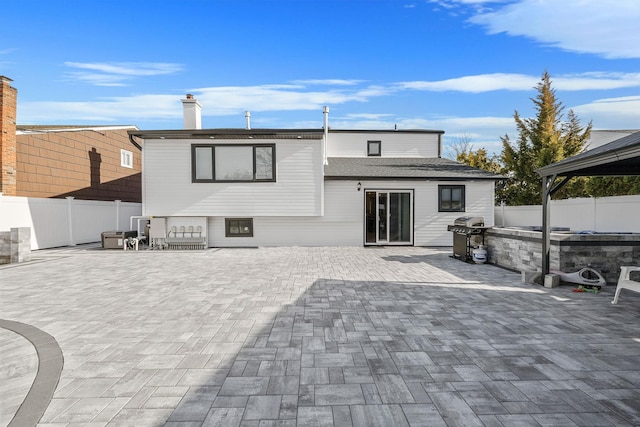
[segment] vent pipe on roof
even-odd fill
[[[184,129],[201,129],[201,104],[194,98],[192,94],[187,94],[185,99],[181,100],[183,104]]]
[[[251,120],[251,115],[250,111],[245,111],[246,129],[249,130],[251,129],[250,118]]]
[[[327,152],[329,124],[328,125],[329,113],[329,109],[328,105],[323,107],[324,121],[324,130],[323,153],[323,163],[324,165],[328,165],[328,159]]]

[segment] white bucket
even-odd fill
[[[472,251],[472,258],[474,262],[479,264],[487,262],[487,251],[485,246],[484,245],[480,245]]]

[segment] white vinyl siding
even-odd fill
[[[362,226],[364,196],[362,191],[358,192],[355,182],[334,182],[325,182],[325,215],[312,217],[253,217],[254,234],[252,238],[226,238],[224,231],[224,218],[217,217],[209,218],[209,246],[223,247],[227,246],[238,247],[271,246],[360,246],[363,241]]]
[[[417,157],[428,158],[439,157],[439,133],[405,133],[389,131],[378,133],[356,132],[351,133],[347,132],[339,132],[329,133],[327,148],[328,157],[368,157],[368,141],[381,141],[381,157],[394,158],[413,158]]]
[[[421,188],[421,191],[416,191],[415,214],[415,246],[452,246],[452,233],[447,230],[447,226],[452,224],[456,218],[464,216],[482,216],[485,220],[485,225],[492,226],[494,222],[494,195],[493,191],[494,185],[493,180],[468,182],[452,181],[433,182]],[[438,184],[443,185],[465,185],[466,207],[464,212],[438,212]]]
[[[466,212],[438,212],[438,184],[455,184],[451,182],[401,181],[396,182],[362,181],[362,191],[357,191],[357,181],[326,181],[325,186],[325,215],[321,217],[253,217],[254,236],[246,238],[225,238],[225,217],[210,217],[208,223],[209,233],[209,246],[216,247],[298,246],[362,246],[364,242],[364,198],[365,190],[415,190],[414,205],[414,246],[452,246],[452,234],[446,229],[457,217],[466,215],[483,216],[487,225],[493,225],[493,181],[454,183],[466,185]],[[491,198],[486,197],[490,192]]]
[[[316,140],[277,141],[256,139],[251,143],[258,145],[276,144],[276,182],[250,182],[192,183],[191,140],[146,140],[144,150],[144,199],[145,215],[164,216],[213,216],[236,217],[271,216],[321,216],[323,174],[322,169],[321,142]],[[242,144],[233,140],[216,140],[216,144]]]

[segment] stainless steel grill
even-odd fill
[[[475,216],[458,217],[451,226],[450,224],[447,229],[453,233],[453,257],[458,258],[466,262],[471,261],[473,248],[474,248],[473,241],[474,236],[477,236],[483,242],[480,244],[484,245],[484,232],[488,227],[484,227],[484,218]]]

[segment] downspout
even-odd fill
[[[329,128],[328,123],[329,107],[324,105],[323,109],[324,119],[324,134],[322,152],[323,150],[322,156],[323,154],[323,163],[324,165],[328,165],[327,149],[328,141],[328,132]]]
[[[325,185],[325,179],[324,168],[328,163],[328,134],[329,129],[328,122],[329,109],[328,105],[323,107],[324,123],[324,131],[323,140],[321,148],[322,154],[322,164],[321,168],[320,185],[320,215],[324,217]]]
[[[144,151],[141,144],[137,143],[134,139],[135,135],[130,133],[129,134],[129,139],[132,144],[140,150],[141,162],[141,172],[140,170],[141,178],[141,214],[146,216],[145,199],[145,192],[146,188],[144,170],[145,168],[144,163],[145,165]],[[143,137],[141,141],[144,141]]]
[[[142,146],[135,141],[134,138],[135,135],[130,133],[129,133],[128,137],[129,137],[130,142],[137,148],[141,151],[142,151]]]

